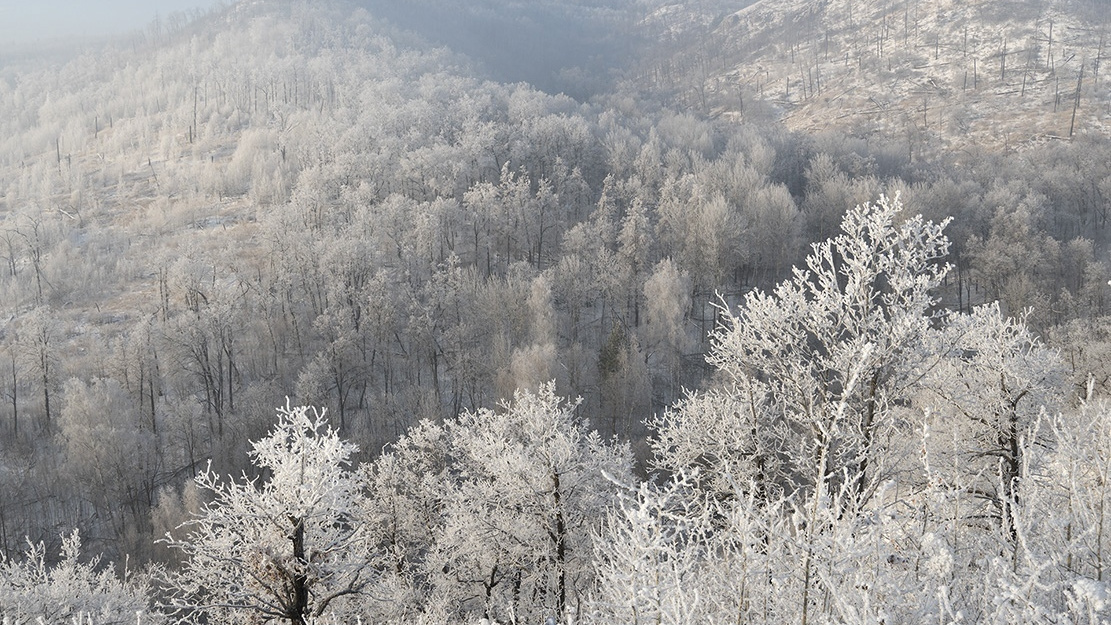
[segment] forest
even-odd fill
[[[1104,524],[1111,469],[1111,134],[1111,84],[1100,74],[1109,17],[1100,0],[985,3],[973,33],[1002,28],[1017,55],[1008,75],[995,41],[946,49],[986,69],[973,88],[948,60],[931,88],[963,95],[952,123],[883,106],[900,120],[840,125],[822,105],[846,107],[815,91],[785,97],[747,79],[725,88],[734,61],[776,72],[780,65],[745,57],[770,46],[790,71],[907,85],[907,68],[942,52],[946,0],[830,0],[824,18],[763,2],[537,1],[260,0],[160,18],[141,33],[66,53],[5,52],[0,59],[0,613],[4,625],[92,623],[1099,623],[1111,621],[1111,522]],[[877,41],[818,34],[843,10],[905,22]],[[977,128],[1015,123],[1019,109],[1056,129],[971,142]],[[791,22],[809,35],[764,43],[765,31]]]

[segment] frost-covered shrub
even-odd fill
[[[30,544],[21,559],[6,559],[0,556],[0,619],[6,625],[40,624],[45,625],[79,623],[159,623],[163,621],[160,615],[150,611],[149,586],[144,578],[126,572],[122,579],[115,574],[110,566],[102,566],[98,557],[84,563],[80,561],[81,541],[77,531],[63,541],[60,563],[50,566],[43,543]]]

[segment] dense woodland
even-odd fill
[[[0,596],[4,623],[132,621],[266,622],[603,622],[1102,622],[1111,617],[1104,520],[1111,461],[1111,285],[1111,137],[1092,124],[1066,139],[951,152],[882,135],[792,131],[776,122],[774,102],[715,118],[684,81],[659,81],[668,66],[642,18],[660,7],[648,2],[394,4],[268,0],[161,19],[142,33],[59,60],[12,52],[0,61]],[[436,14],[517,34],[484,53],[429,18]],[[568,45],[534,64],[520,63],[539,31]],[[691,50],[698,28],[674,31],[673,49]],[[561,31],[610,35],[560,39]]]

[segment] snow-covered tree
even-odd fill
[[[932,290],[940,285],[948,267],[938,263],[948,248],[942,225],[903,215],[900,199],[881,197],[877,203],[860,205],[847,212],[839,236],[814,244],[804,266],[770,292],[752,291],[737,309],[725,312],[723,323],[715,333],[708,360],[718,371],[722,382],[705,393],[692,395],[658,420],[657,459],[662,468],[678,469],[700,460],[736,470],[744,460],[748,474],[731,476],[741,481],[757,477],[760,488],[790,492],[835,491],[841,483],[852,482],[857,496],[867,499],[890,466],[884,448],[896,434],[894,408],[909,397],[930,357],[919,347],[932,322],[935,300]],[[710,432],[731,434],[720,439]],[[691,454],[701,448],[701,459]]]
[[[613,489],[605,477],[606,473],[625,476],[631,468],[629,448],[601,440],[575,413],[577,402],[568,403],[555,395],[553,384],[547,383],[534,393],[520,392],[499,411],[483,410],[463,414],[448,429],[459,477],[449,498],[444,535],[438,548],[447,577],[467,586],[483,579],[486,611],[515,610],[522,616],[542,610],[561,618],[574,598],[591,580],[589,526],[609,502]]]
[[[80,534],[75,530],[62,544],[61,560],[53,566],[42,543],[29,544],[22,559],[6,559],[0,554],[0,620],[6,625],[68,625],[72,623],[133,623],[138,619],[145,624],[161,623],[164,619],[150,608],[150,587],[145,579],[126,572],[122,580],[114,573],[111,566],[102,567],[99,558],[82,561]]]
[[[937,461],[938,476],[953,482],[971,481],[970,489],[979,505],[975,509],[970,504],[967,514],[993,518],[1016,539],[1012,508],[1017,504],[1020,478],[1025,461],[1023,440],[1043,415],[1052,414],[1061,406],[1065,391],[1063,367],[1056,352],[1042,344],[1020,319],[1009,318],[1002,314],[998,303],[976,307],[970,314],[953,315],[944,329],[935,335],[932,352],[938,354],[937,364],[924,374],[923,387],[928,390],[919,397],[919,404],[930,409],[936,440],[942,445],[929,450]],[[954,471],[941,471],[940,466],[952,466]]]
[[[691,305],[691,288],[689,276],[678,269],[671,259],[665,259],[658,262],[643,286],[645,305],[645,324],[640,330],[644,347],[653,372],[666,383],[665,390],[678,388],[678,379],[681,372],[682,356],[692,351],[695,343],[687,326]]]
[[[701,584],[700,573],[706,570],[711,511],[697,495],[693,495],[690,482],[683,474],[661,487],[646,482],[623,493],[619,504],[607,513],[594,538],[595,563],[598,579],[596,592],[591,595],[586,616],[590,622],[659,623],[685,623],[712,616],[698,606],[701,592],[708,589]]]
[[[374,485],[367,505],[394,571],[399,572],[398,588],[404,593],[417,592],[417,604],[446,607],[459,616],[541,622],[547,615],[560,619],[579,603],[593,582],[591,527],[615,498],[616,487],[606,476],[631,482],[631,453],[628,446],[604,440],[575,413],[579,402],[566,402],[555,394],[553,383],[545,383],[536,392],[520,391],[497,410],[469,411],[441,425],[421,423],[370,467],[368,480]]]
[[[179,527],[180,535],[167,535],[166,542],[183,553],[182,567],[168,575],[167,581],[174,592],[171,605],[186,617],[229,622],[247,619],[281,619],[300,625],[326,614],[343,614],[350,604],[344,600],[361,594],[374,579],[376,562],[364,539],[366,524],[360,519],[365,491],[361,478],[348,464],[358,447],[341,439],[328,425],[322,412],[288,406],[278,409],[279,420],[271,434],[253,444],[252,458],[264,477],[235,481],[221,478],[210,469],[196,477],[197,485],[211,497],[198,517]]]
[[[432,594],[430,577],[435,566],[429,559],[433,546],[441,533],[445,517],[444,493],[448,488],[449,443],[442,425],[422,420],[372,462],[361,467],[370,495],[365,501],[364,518],[370,527],[383,563],[377,592],[387,613],[378,616],[413,622],[451,602],[450,598],[441,599]]]
[[[658,420],[657,460],[683,478],[660,488],[644,489],[608,518],[605,537],[597,541],[601,584],[595,613],[637,620],[631,609],[672,622],[717,622],[735,618],[748,622],[1097,622],[1106,617],[1108,589],[1102,575],[1106,425],[1099,409],[1055,416],[1065,394],[1061,361],[1018,319],[1005,317],[996,303],[963,314],[935,315],[933,290],[940,286],[947,267],[935,264],[948,247],[940,225],[899,216],[897,202],[879,201],[848,212],[840,236],[815,246],[806,267],[770,294],[751,293],[717,333],[710,359],[720,374],[707,390],[688,395]],[[654,580],[620,572],[640,570],[646,561],[665,575]],[[694,617],[675,611],[693,594],[703,598]]]
[[[117,536],[144,520],[147,515],[143,503],[152,497],[154,488],[152,477],[158,465],[157,436],[141,418],[126,391],[113,379],[93,379],[90,384],[72,377],[63,388],[63,405],[57,420],[61,437],[65,444],[66,463],[76,482],[84,488],[88,501]]]

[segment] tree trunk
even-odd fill
[[[51,426],[52,420],[50,397],[49,362],[45,345],[40,352],[40,364],[42,376],[44,405],[46,424],[48,430]]]
[[[562,498],[560,476],[558,472],[552,472],[553,500],[555,510],[554,531],[552,538],[554,543],[557,569],[557,588],[558,596],[557,611],[561,620],[566,611],[566,525],[562,505]]]
[[[18,398],[18,380],[15,354],[13,350],[11,353],[11,362],[12,390],[9,396],[11,400],[12,408],[12,426],[14,435],[18,435],[19,425]]]
[[[293,548],[293,564],[296,568],[292,576],[291,602],[288,616],[293,625],[306,625],[309,611],[308,604],[308,582],[306,573],[304,569],[306,564],[304,542],[304,520],[299,518],[290,518],[294,525],[294,530],[292,538]]]
[[[869,382],[869,390],[865,405],[861,430],[863,441],[861,452],[861,457],[855,478],[855,494],[858,500],[853,504],[858,506],[863,504],[864,495],[867,489],[867,477],[868,465],[875,434],[875,423],[877,396],[877,390],[879,379],[879,370],[873,373]]]

